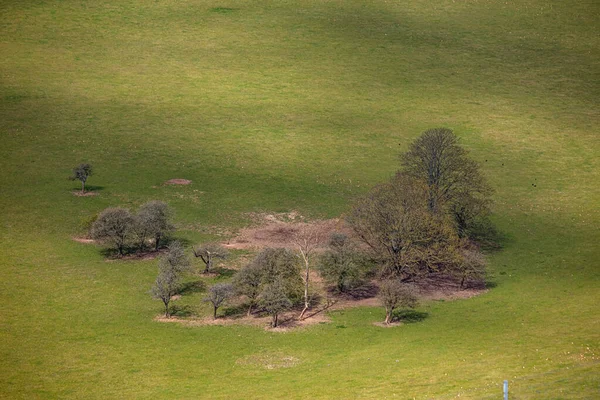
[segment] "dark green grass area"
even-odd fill
[[[0,398],[245,398],[456,398],[500,398],[502,381],[509,378],[512,399],[586,399],[598,397],[600,368],[600,247],[600,141],[598,137],[600,82],[599,5],[593,2],[523,1],[375,1],[235,1],[4,1],[0,6],[0,269]],[[332,312],[332,322],[282,334],[241,326],[188,327],[152,321],[162,307],[147,294],[156,274],[156,261],[105,261],[98,248],[72,241],[94,215],[109,205],[134,208],[151,199],[166,200],[175,210],[181,238],[191,243],[220,237],[250,222],[250,213],[297,211],[311,219],[340,216],[354,198],[391,175],[398,166],[398,154],[424,129],[440,126],[453,128],[496,188],[495,221],[506,237],[503,250],[490,254],[493,290],[465,301],[423,303],[417,311],[418,321],[385,330],[372,324],[383,319],[382,309],[363,308]],[[76,198],[77,183],[67,181],[71,168],[84,161],[94,165],[96,174],[87,182],[98,196]],[[190,290],[177,304],[207,313],[201,290]],[[193,180],[189,186],[163,185],[173,177]]]

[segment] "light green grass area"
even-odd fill
[[[396,398],[401,399],[502,398],[502,380],[509,379],[513,399],[590,399],[600,397],[600,140],[598,136],[600,83],[600,3],[592,1],[493,0],[237,1],[167,0],[41,1],[3,0],[0,9],[0,399],[127,399]],[[105,262],[98,248],[72,241],[89,218],[107,206],[135,207],[150,199],[165,200],[176,210],[180,237],[192,243],[247,224],[250,212],[284,212],[296,210],[310,218],[339,217],[355,197],[390,176],[398,167],[398,154],[424,129],[441,126],[454,129],[496,189],[495,222],[507,237],[502,251],[489,255],[496,288],[469,300],[422,304],[426,320],[385,330],[371,324],[384,318],[382,308],[361,308],[331,313],[333,322],[282,334],[251,327],[191,327],[153,322],[163,306],[147,294],[156,274],[156,261]],[[100,196],[80,198],[70,194],[78,185],[65,179],[79,162],[93,163],[96,173],[88,182]],[[192,179],[190,186],[167,186],[162,183],[171,178]],[[182,300],[199,304],[201,293]]]

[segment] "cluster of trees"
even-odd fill
[[[375,187],[366,195],[357,201],[351,211],[348,220],[357,235],[370,251],[371,255],[380,266],[380,277],[384,280],[380,294],[383,304],[393,304],[397,298],[402,303],[411,304],[406,294],[411,292],[406,283],[417,283],[424,278],[439,274],[459,278],[461,287],[470,282],[482,282],[485,274],[485,261],[479,246],[494,233],[489,219],[491,190],[475,161],[469,158],[467,151],[460,146],[457,138],[450,129],[439,128],[426,131],[410,145],[409,150],[401,156],[401,169],[389,181]],[[394,307],[386,305],[388,322]]]
[[[135,214],[124,208],[117,207],[104,209],[91,225],[90,236],[94,239],[108,244],[114,247],[122,257],[128,249],[144,251],[151,245],[156,252],[174,228],[171,219],[173,213],[167,204],[161,201],[149,201],[141,206]]]
[[[491,190],[477,164],[459,144],[456,136],[447,128],[426,130],[401,157],[401,167],[390,181],[378,185],[354,204],[346,219],[363,245],[356,244],[346,235],[337,232],[327,238],[315,227],[306,226],[298,230],[295,238],[296,250],[267,248],[261,251],[254,260],[237,272],[231,283],[220,283],[210,287],[204,300],[212,304],[214,319],[219,308],[233,297],[241,297],[246,300],[248,316],[259,309],[272,317],[272,326],[277,327],[281,313],[295,306],[303,307],[298,319],[303,319],[314,294],[310,284],[311,269],[318,271],[322,279],[341,293],[350,290],[362,281],[370,266],[375,266],[380,281],[378,295],[386,311],[385,323],[393,322],[395,309],[416,307],[418,286],[422,280],[436,276],[452,277],[459,281],[461,288],[470,283],[482,283],[485,276],[485,259],[479,247],[495,234],[490,221]],[[169,302],[177,292],[182,274],[190,265],[179,244],[173,243],[159,263],[159,274],[151,292],[165,304],[165,316],[169,316]],[[104,229],[113,218],[128,219],[126,209],[109,209],[102,213],[93,229],[99,237],[110,238],[120,252],[124,235],[121,231]],[[227,258],[228,252],[215,242],[192,248],[193,255],[205,263],[204,273],[210,272],[215,260]],[[151,223],[148,229],[131,228],[142,246],[146,238],[164,231],[168,224],[157,230]],[[131,227],[137,226],[147,218],[129,216]],[[147,211],[144,205],[138,215],[153,214],[157,201]]]
[[[292,251],[285,249],[277,249],[267,248],[260,252],[253,261],[240,270],[234,277],[232,283],[218,283],[208,288],[204,301],[210,303],[213,308],[213,317],[217,318],[217,310],[233,297],[238,296],[245,296],[248,301],[248,316],[258,307],[272,317],[272,324],[275,328],[278,324],[278,317],[284,311],[301,302],[303,284],[299,259]],[[170,310],[169,305],[173,297],[181,291],[182,278],[186,272],[190,271],[190,262],[179,242],[172,242],[168,247],[167,253],[159,259],[158,275],[154,285],[151,290],[153,297],[161,300],[165,307],[165,316],[170,318]]]

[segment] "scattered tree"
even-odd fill
[[[278,315],[292,306],[292,301],[287,297],[285,286],[281,280],[277,279],[272,283],[266,286],[261,295],[259,304],[272,318],[271,327],[278,327]]]
[[[170,312],[169,305],[173,296],[177,294],[180,288],[180,274],[167,263],[159,263],[159,272],[154,285],[151,290],[153,297],[161,300],[165,307],[165,317],[170,319]]]
[[[73,175],[68,178],[73,181],[78,179],[82,185],[81,189],[81,193],[85,193],[85,184],[88,178],[88,177],[92,175],[92,166],[87,163],[83,163],[72,169]]]
[[[116,248],[120,255],[124,255],[124,251],[127,239],[131,233],[133,222],[133,217],[129,211],[129,210],[121,208],[108,208],[102,211],[92,225],[91,230],[91,236],[93,239],[111,242]]]
[[[189,257],[187,256],[183,247],[179,241],[173,241],[168,245],[166,254],[161,258],[162,262],[169,264],[172,269],[179,273],[184,272],[190,268],[191,264]]]
[[[318,267],[320,273],[324,280],[330,284],[334,284],[338,292],[344,292],[358,281],[360,280],[361,271],[356,248],[351,241],[345,234],[339,233],[333,233],[330,238],[329,247],[322,255]]]
[[[232,284],[226,283],[218,283],[210,287],[207,295],[203,301],[210,302],[213,306],[213,318],[216,319],[217,317],[217,311],[220,306],[223,305],[226,300],[233,296],[234,290]]]
[[[161,300],[165,306],[165,317],[170,318],[169,304],[173,296],[177,294],[181,287],[181,277],[184,272],[189,269],[190,262],[180,242],[174,241],[169,244],[166,254],[159,259],[159,273],[154,285],[151,290],[152,296]]]
[[[170,221],[172,217],[173,212],[165,202],[155,200],[147,202],[141,206],[135,218],[134,231],[138,239],[140,248],[143,249],[146,239],[150,238],[154,239],[154,243],[155,251],[158,250],[162,239],[175,228]]]
[[[411,286],[403,283],[396,279],[386,280],[381,283],[378,296],[382,304],[385,308],[386,313],[385,322],[387,324],[391,323],[393,318],[393,312],[397,307],[414,308],[417,304],[417,297],[415,289]]]
[[[250,316],[254,307],[256,306],[259,296],[262,290],[263,282],[263,272],[258,264],[254,263],[250,263],[237,272],[233,279],[233,284],[238,294],[244,295],[248,298],[249,302],[247,313],[248,316]]]
[[[477,163],[469,157],[468,152],[458,144],[458,139],[450,129],[444,128],[434,128],[426,131],[412,143],[408,151],[401,155],[402,172],[425,182],[429,188],[428,195],[428,205],[431,211],[438,213],[449,213],[454,219],[458,234],[462,237],[469,236],[470,229],[478,219],[488,217],[489,211],[491,189],[481,172]]]
[[[348,222],[361,240],[367,245],[383,267],[382,275],[394,275],[405,280],[413,280],[417,277],[435,272],[447,270],[456,263],[458,239],[451,224],[446,216],[433,213],[427,206],[428,187],[412,177],[398,173],[391,182],[378,185],[367,195],[356,202],[348,218]]]
[[[224,247],[217,243],[207,243],[192,249],[194,256],[201,259],[205,265],[204,274],[210,273],[215,259],[225,259],[229,256],[229,252]]]

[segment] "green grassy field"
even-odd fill
[[[2,1],[0,5],[0,381],[0,399],[283,398],[500,399],[502,380],[510,379],[512,399],[590,399],[600,397],[600,141],[598,137],[600,85],[600,4],[592,1],[384,1],[212,1],[192,0]],[[418,309],[429,314],[424,321],[384,330],[371,324],[383,319],[383,309],[361,308],[332,313],[332,323],[281,334],[250,327],[191,327],[153,322],[162,305],[147,294],[156,274],[156,261],[105,262],[98,248],[72,241],[92,215],[109,206],[135,207],[152,198],[167,201],[176,211],[180,237],[193,243],[248,224],[250,212],[284,212],[295,210],[311,218],[340,216],[354,198],[398,169],[398,153],[423,130],[441,125],[454,129],[496,189],[495,221],[506,236],[503,250],[489,255],[496,288],[470,300],[426,303]],[[71,168],[84,160],[93,164],[97,173],[87,182],[101,195],[82,199],[71,194],[78,184],[66,180]],[[288,358],[296,360],[289,368],[264,368],[265,361]],[[192,179],[190,186],[162,186],[170,178]],[[200,302],[200,293],[186,300]]]

